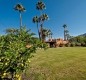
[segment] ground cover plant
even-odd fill
[[[43,50],[39,50],[36,52],[38,53],[33,55],[36,56],[31,59],[30,68],[26,73],[27,74],[22,75],[25,77],[25,80],[86,80],[86,48],[84,47],[62,47],[58,48],[52,48],[45,51]]]

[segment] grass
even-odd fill
[[[33,58],[31,58],[31,60],[30,67],[28,71],[26,72],[27,80],[86,80],[86,48],[84,47],[61,47],[59,48],[51,48],[45,51],[43,50],[38,50],[36,54],[35,53]]]

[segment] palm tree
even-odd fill
[[[39,18],[40,23],[41,22],[40,28],[41,40],[43,36],[42,37],[43,32],[42,34],[43,30],[42,32],[43,26],[44,21],[48,20],[48,18],[49,18],[47,14],[42,14]]]
[[[45,9],[45,5],[42,1],[38,1],[38,3],[36,5],[36,9],[41,11]]]
[[[44,42],[46,38],[47,34],[47,29],[42,28],[42,34],[41,35],[43,43]]]
[[[69,31],[67,30],[65,30],[66,41],[67,40],[68,40],[69,35]]]
[[[42,28],[42,41],[44,42],[47,36],[48,37],[50,38],[50,35],[52,39],[52,33],[50,29],[48,29]]]
[[[41,21],[41,26],[43,27],[44,20],[45,21],[49,19],[49,18],[47,14],[42,14],[39,18],[40,23]]]
[[[36,9],[40,11],[40,15],[39,19],[40,25],[40,36],[41,40],[43,40],[43,36],[44,34],[42,33],[47,30],[45,30],[43,31],[43,24],[45,20],[48,20],[48,15],[46,14],[42,14],[42,11],[46,8],[45,5],[42,0],[41,0],[39,1],[38,1],[36,5]]]
[[[48,15],[46,14],[42,14],[39,18],[40,21],[44,22],[44,21],[49,19]]]
[[[66,31],[67,25],[65,24],[63,25],[64,31],[64,40],[66,40]]]
[[[38,16],[34,16],[36,17],[33,17],[33,23],[36,23],[37,24],[37,28],[39,37],[40,40],[40,34],[38,26],[39,21],[39,17]]]
[[[53,34],[49,28],[48,33],[49,40],[50,39],[52,39],[52,36]]]
[[[20,15],[20,30],[22,26],[22,12],[26,11],[25,10],[25,9],[21,4],[17,4],[14,8],[15,10],[19,11]]]
[[[46,15],[48,14],[42,14],[42,10],[46,9],[45,8],[45,5],[41,0],[37,2],[39,3],[36,4],[36,9],[39,10],[40,10],[40,16],[41,14],[40,18],[40,22],[44,20],[45,18],[46,20],[48,16]]]
[[[69,33],[67,35],[67,39],[68,41],[71,37]]]

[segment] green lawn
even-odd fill
[[[26,75],[28,79],[29,80],[86,80],[86,48],[84,47],[62,47],[58,48],[52,48],[45,51],[43,50],[38,50],[37,53],[35,53],[33,58],[31,58],[30,68],[27,72],[27,75]]]

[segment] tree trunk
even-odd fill
[[[41,39],[40,36],[39,27],[38,29],[38,24],[37,22],[37,27],[39,38],[40,39]]]
[[[20,11],[20,30],[22,26],[22,15]]]
[[[66,31],[64,27],[64,39],[66,42]]]
[[[43,40],[43,24],[41,24],[40,27],[40,36],[42,42]]]

